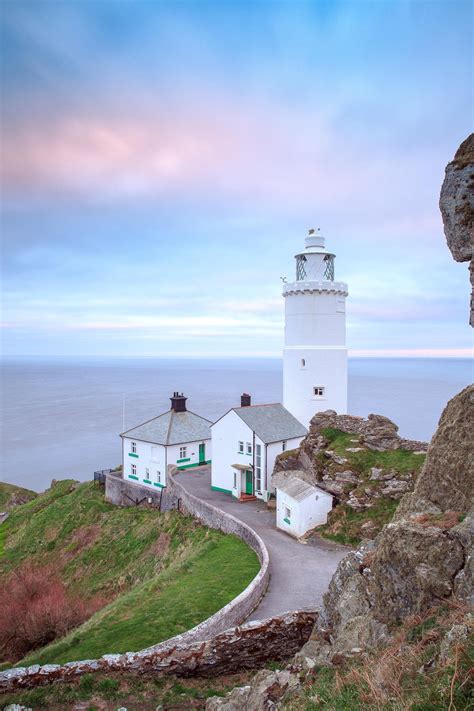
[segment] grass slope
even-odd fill
[[[62,578],[71,590],[88,598],[99,595],[111,602],[63,639],[34,652],[20,663],[59,663],[116,652],[133,651],[156,643],[192,627],[214,613],[242,591],[259,570],[257,555],[239,539],[201,526],[191,517],[186,517],[174,511],[161,514],[154,510],[115,507],[104,500],[102,491],[92,483],[78,484],[72,481],[60,481],[52,489],[14,510],[5,524],[5,547],[0,562],[0,575],[6,575],[23,561],[32,561],[37,565],[55,564]]]
[[[18,505],[18,503],[22,503],[37,496],[36,492],[14,485],[2,482],[0,482],[0,511],[7,511],[14,506]]]
[[[330,443],[328,448],[349,461],[344,467],[358,474],[362,480],[362,484],[353,490],[355,495],[367,488],[377,489],[381,488],[381,482],[369,479],[372,467],[387,471],[395,470],[400,478],[410,479],[417,476],[425,460],[425,455],[417,454],[405,449],[400,449],[377,452],[354,443],[355,436],[333,428],[324,428],[322,433]],[[373,499],[373,506],[362,511],[356,511],[344,503],[337,506],[330,514],[328,523],[317,530],[322,536],[343,544],[357,546],[366,535],[361,527],[369,522],[372,524],[370,537],[374,537],[393,517],[399,502],[387,496]],[[327,467],[327,460],[321,452],[321,464]],[[347,448],[357,448],[362,447],[362,451],[354,452],[347,451]]]

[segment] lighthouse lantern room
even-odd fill
[[[345,313],[345,300],[348,294],[347,283],[335,281],[334,261],[336,256],[325,249],[325,240],[318,230],[311,229],[306,240],[305,251],[296,255],[296,281],[284,284],[283,293],[285,300],[285,339],[283,373],[283,405],[307,428],[315,412],[332,409],[340,414],[347,413],[347,359]]]

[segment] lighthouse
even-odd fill
[[[284,283],[283,294],[285,301],[285,341],[283,359],[283,404],[306,428],[316,412],[331,409],[340,414],[347,413],[347,358],[345,312],[345,300],[348,294],[347,283],[335,281],[335,255],[325,248],[325,240],[319,230],[309,229],[304,251],[296,255],[296,277],[294,281]]]

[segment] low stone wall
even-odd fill
[[[249,669],[254,669],[270,660],[283,660],[295,654],[309,638],[319,613],[312,611],[296,611],[262,621],[256,621],[229,629],[206,641],[189,641],[188,632],[141,652],[110,655],[106,655],[97,660],[88,660],[68,663],[62,666],[53,664],[13,669],[0,673],[0,690],[7,691],[33,687],[55,682],[67,682],[85,673],[104,672],[128,672],[142,675],[149,673],[156,675],[173,674],[179,676],[214,676]]]
[[[157,490],[123,479],[121,473],[109,473],[105,475],[105,497],[107,501],[115,505],[128,507],[136,505],[157,509],[164,512],[179,507],[178,497],[166,488]]]

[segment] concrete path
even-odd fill
[[[260,501],[241,503],[230,495],[210,490],[211,478],[209,466],[175,474],[175,478],[193,495],[234,516],[247,524],[262,538],[268,549],[270,561],[270,581],[267,593],[248,620],[262,619],[293,610],[314,609],[321,606],[323,595],[339,562],[350,549],[314,536],[307,544],[302,544],[275,527],[275,512],[268,510],[266,504]]]

